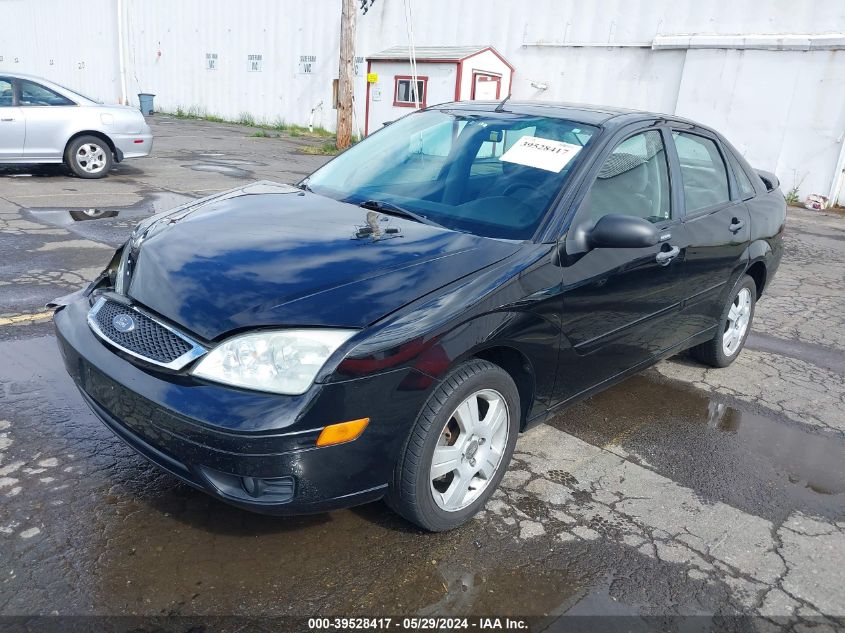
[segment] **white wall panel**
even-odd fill
[[[687,57],[676,113],[712,126],[723,132],[754,166],[775,172],[780,177],[784,192],[797,184],[804,195],[811,192],[827,194],[831,185],[845,127],[845,51],[813,51],[809,52],[693,50],[686,52]]]
[[[229,118],[248,113],[261,120],[307,123],[311,108],[323,100],[322,123],[328,126],[334,117],[331,105],[332,79],[337,76],[337,61],[339,6],[338,2],[232,2],[228,0],[185,0],[178,2],[129,2],[129,46],[131,92],[155,92],[157,105],[163,110],[194,109]],[[301,55],[314,56],[313,74],[300,74],[298,60]],[[262,72],[249,72],[247,57],[250,53],[263,55]],[[217,54],[217,70],[206,70],[207,53]],[[338,11],[325,11],[329,4]]]
[[[81,3],[64,0],[0,0],[0,71],[11,71],[42,76],[104,102],[117,103],[120,98],[117,38],[116,6],[114,0],[91,0]]]

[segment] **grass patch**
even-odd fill
[[[254,117],[250,113],[246,112],[242,112],[236,122],[242,125],[252,127],[256,126],[256,122]]]
[[[257,130],[250,135],[251,137],[262,138],[273,138],[273,137],[277,138],[280,136],[277,134],[271,134],[264,130]]]
[[[302,146],[297,149],[299,153],[311,155],[318,155],[333,156],[339,154],[341,150],[337,148],[335,141],[330,141],[317,146]]]
[[[313,132],[307,127],[294,124],[285,123],[282,119],[277,119],[273,123],[257,124],[262,127],[285,133],[293,137],[307,136],[328,137],[334,136],[334,133],[327,130],[321,127],[314,127]]]
[[[295,124],[286,123],[278,117],[274,122],[269,122],[258,120],[251,114],[247,112],[242,112],[236,120],[228,119],[214,114],[210,114],[202,108],[195,106],[185,108],[178,106],[175,111],[170,112],[162,111],[162,113],[181,119],[192,120],[200,120],[217,123],[236,124],[252,127],[259,128],[259,132],[251,134],[251,136],[269,138],[275,135],[269,134],[262,134],[261,131],[271,131],[281,133],[293,138],[302,137],[311,137],[328,138],[336,136],[333,132],[321,127],[315,127],[311,132],[308,127]],[[275,137],[280,137],[277,133]]]
[[[192,106],[186,109],[178,106],[175,112],[169,113],[174,117],[182,119],[205,119],[207,115],[206,115],[205,111],[196,106]]]

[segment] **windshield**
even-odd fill
[[[594,127],[557,118],[491,112],[475,113],[435,110],[417,113],[399,120],[353,147],[309,177],[305,183],[316,193],[354,204],[379,202],[397,206],[447,228],[493,238],[523,240],[531,238],[584,148],[596,132]]]

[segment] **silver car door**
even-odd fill
[[[70,123],[73,117],[78,115],[78,106],[71,100],[33,81],[19,79],[19,103],[25,119],[27,132],[23,150],[24,159],[54,159],[62,157]]]
[[[0,162],[22,157],[25,135],[25,121],[20,108],[15,105],[13,87],[11,78],[0,77]]]

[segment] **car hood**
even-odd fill
[[[303,326],[364,327],[425,294],[509,256],[519,248],[519,244],[474,236],[375,212],[283,185],[263,181],[181,209],[146,225],[146,235],[135,253],[128,293],[136,301],[209,341],[238,329],[272,326]]]

